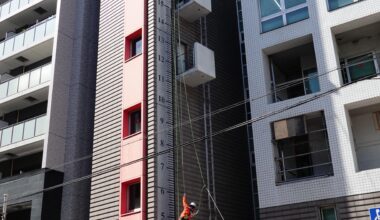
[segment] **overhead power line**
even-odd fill
[[[275,111],[272,111],[268,113],[252,119],[245,121],[215,132],[211,135],[196,138],[191,141],[178,145],[174,145],[174,146],[165,150],[155,153],[150,154],[144,157],[122,164],[106,168],[92,173],[88,175],[71,180],[51,187],[45,188],[41,190],[21,196],[13,198],[8,199],[8,203],[14,201],[16,201],[22,198],[26,198],[35,195],[53,190],[72,184],[80,182],[90,178],[102,175],[106,173],[120,169],[148,159],[154,158],[171,152],[177,149],[186,147],[191,146],[195,143],[202,141],[208,138],[216,136],[248,125],[265,119],[270,117],[287,111],[311,102],[324,97],[350,85],[366,80],[373,77],[367,77],[357,81],[349,83],[339,87],[334,88],[322,93],[318,94],[306,99],[300,101],[294,104],[280,109]]]

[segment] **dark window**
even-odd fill
[[[336,214],[335,208],[333,207],[328,207],[326,208],[321,208],[321,214],[322,220],[335,220],[337,219]]]
[[[131,112],[129,116],[129,135],[137,133],[141,131],[141,110],[136,110],[138,111]]]
[[[30,155],[16,158],[7,160],[7,161],[0,162],[0,179],[12,176],[14,176],[28,172],[36,170],[41,169],[42,159],[42,152]]]
[[[140,183],[135,183],[128,186],[127,195],[128,200],[127,207],[128,212],[135,211],[137,211],[141,206],[141,200],[140,187]]]
[[[320,92],[320,86],[318,73],[313,43],[311,43],[283,51],[269,56],[271,62],[270,66],[272,83],[273,102],[278,102],[310,94]]]
[[[136,105],[124,110],[123,115],[123,138],[127,138],[129,136],[140,132],[141,130],[141,105],[139,104],[137,105]]]
[[[327,131],[325,122],[323,112],[317,112],[297,117],[275,122],[273,124],[275,143],[277,150],[276,165],[277,163],[277,180],[280,182],[290,181],[302,178],[308,178],[312,177],[333,175],[333,171],[330,153]]]
[[[132,58],[141,54],[142,52],[143,43],[142,36],[142,29],[140,29],[135,32],[131,34],[125,38],[125,61],[127,61]]]
[[[140,37],[131,41],[131,57],[133,57],[142,53],[142,38]]]
[[[177,45],[177,74],[179,74],[184,73],[187,69],[187,45],[183,43],[181,43]]]

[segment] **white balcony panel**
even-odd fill
[[[199,43],[194,43],[194,66],[190,69],[183,73],[177,76],[177,79],[192,87],[198,86],[208,82],[216,78],[215,63],[214,52],[208,48],[204,46]]]
[[[27,65],[38,61],[48,57],[52,55],[53,45],[53,39],[55,31],[56,20],[55,17],[51,17],[18,34],[8,38],[1,42],[0,43],[0,73],[8,72],[11,68],[12,69],[16,68],[22,65]],[[16,59],[21,56],[27,59],[26,63]]]
[[[39,142],[44,139],[47,127],[47,116],[44,115],[31,119],[0,129],[0,154],[3,152],[8,152],[12,149],[14,154],[15,153],[14,149],[18,148],[22,148],[24,146],[28,146],[33,145],[33,143]]]
[[[10,80],[4,82],[0,84],[0,114],[11,111],[15,109],[21,109],[27,107],[32,103],[24,98],[28,97],[32,97],[38,100],[35,102],[42,101],[47,100],[48,96],[48,87],[50,83],[50,78],[52,75],[52,68],[51,64],[47,64],[42,66],[35,69],[29,71],[17,77]]]
[[[40,20],[45,18],[48,16],[56,13],[56,4],[57,0],[9,0],[0,5],[0,35],[3,36],[7,31],[12,30],[36,20]],[[41,15],[35,12],[34,10],[40,7],[47,11],[45,14]]]
[[[205,16],[212,12],[212,9],[211,0],[181,0],[178,5],[179,9],[179,15],[186,20],[190,22],[193,22],[204,16]]]

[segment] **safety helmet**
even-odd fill
[[[190,205],[190,207],[195,208],[193,209],[197,208],[197,204],[195,202],[191,202]]]

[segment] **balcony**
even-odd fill
[[[7,31],[11,30],[15,30],[20,27],[21,24],[28,24],[30,21],[43,20],[55,14],[56,14],[56,0],[8,0],[0,5],[0,36],[4,36]]]
[[[186,20],[190,22],[194,22],[202,17],[207,15],[212,12],[212,9],[211,0],[179,0],[178,5],[179,15]]]
[[[9,0],[1,5],[0,8],[0,20],[4,19],[5,18],[19,10],[19,9],[24,7],[30,3],[37,1],[35,0]]]
[[[272,102],[275,103],[319,92],[320,88],[319,78],[313,43],[307,43],[307,44],[285,50],[268,56],[270,63],[271,82]]]
[[[53,38],[55,30],[55,15],[43,21],[38,23],[27,29],[17,34],[7,38],[4,41],[0,42],[0,61],[0,72],[7,72],[7,70],[12,69],[17,67],[21,64],[25,65],[36,62],[52,55],[53,42],[52,38]]]
[[[176,79],[192,87],[196,87],[203,84],[208,82],[216,78],[215,63],[214,52],[208,48],[204,46],[199,43],[195,43],[193,49],[193,67],[185,71],[186,61],[186,55],[184,54],[177,57],[178,69],[179,74]]]
[[[24,144],[21,142],[25,142],[25,145],[31,145],[35,142],[41,139],[35,140],[32,139],[44,135],[46,131],[47,119],[46,115],[44,115],[28,120],[6,127],[0,129],[0,151],[9,150]],[[11,153],[16,153],[15,151]]]
[[[379,30],[380,26],[380,22],[378,22],[334,35],[337,41],[338,53],[340,59],[342,79],[343,84],[346,84],[370,78],[380,74],[380,36],[376,30]]]
[[[27,90],[30,89],[34,88],[43,84],[50,81],[50,78],[52,74],[51,66],[51,62],[50,64],[45,65],[25,73],[15,78],[0,84],[0,101],[10,96],[12,96]]]

